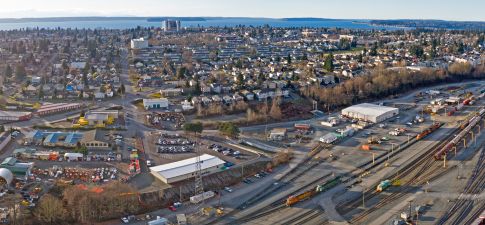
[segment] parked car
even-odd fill
[[[247,184],[253,183],[254,182],[250,179],[248,178],[244,178],[246,179],[243,179],[243,182]]]
[[[234,191],[232,189],[228,187],[224,187],[224,190],[230,193]]]

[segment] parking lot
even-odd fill
[[[173,154],[180,153],[189,153],[194,151],[194,149],[195,143],[187,138],[177,135],[161,134],[157,142],[156,143],[158,146],[157,152],[160,153],[169,153]]]
[[[152,166],[168,163],[185,159],[195,157],[197,152],[209,154],[216,156],[227,162],[230,162],[236,164],[259,157],[258,154],[252,153],[228,144],[214,140],[199,138],[196,140],[191,136],[186,136],[181,134],[177,135],[157,132],[147,136],[145,143],[149,146],[145,146],[145,151],[147,155],[147,159],[151,162]]]

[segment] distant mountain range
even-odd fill
[[[424,20],[402,19],[397,20],[371,20],[369,23],[373,25],[380,26],[386,26],[405,27],[412,28],[445,29],[474,29],[485,30],[485,22],[481,21],[456,21],[434,20]]]

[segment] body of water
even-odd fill
[[[288,21],[276,19],[269,19],[263,18],[259,19],[255,18],[226,18],[224,19],[209,19],[205,21],[182,21],[182,27],[225,27],[223,26],[231,27],[239,25],[252,26],[258,26],[269,25],[273,27],[327,27],[331,28],[336,27],[340,28],[363,29],[397,29],[395,28],[375,26],[365,23],[365,20],[333,20],[311,21]],[[161,22],[149,22],[143,19],[129,19],[131,20],[93,21],[77,21],[55,22],[30,22],[8,23],[0,23],[0,30],[10,30],[28,28],[37,28],[35,27],[52,29],[59,28],[98,29],[123,29],[136,28],[137,26],[148,27],[161,27]]]

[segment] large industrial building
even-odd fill
[[[367,103],[363,103],[357,105],[351,106],[342,110],[341,114],[347,117],[361,120],[374,123],[378,123],[395,116],[399,114],[399,109],[397,108],[390,107],[378,105]]]
[[[197,160],[196,157],[191,158],[179,161],[158,166],[150,167],[151,172],[155,177],[168,184],[193,178],[196,174],[196,162]],[[223,168],[225,162],[218,157],[206,154],[200,155],[201,167],[201,171],[203,175],[214,173],[219,171]]]
[[[10,111],[1,111],[0,109],[0,121],[25,121],[31,119],[32,115],[32,113],[30,112]]]

